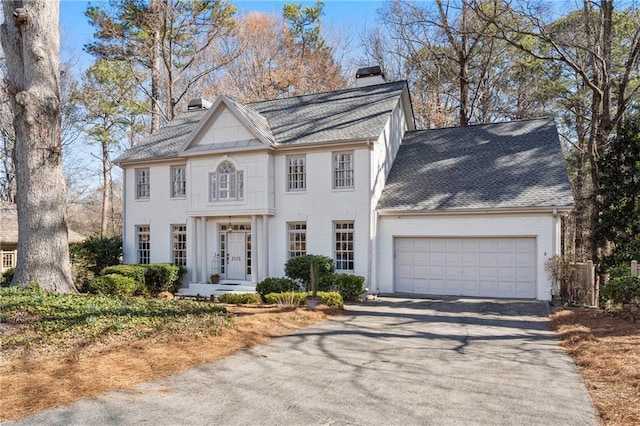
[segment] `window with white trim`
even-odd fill
[[[287,191],[289,192],[306,191],[306,158],[303,154],[302,156],[287,156],[286,160],[287,162]]]
[[[187,233],[185,224],[181,224],[179,225],[172,225],[172,260],[173,264],[184,267],[186,267],[187,249]]]
[[[306,222],[292,222],[287,224],[288,226],[288,241],[289,245],[288,254],[288,258],[306,255]]]
[[[186,196],[186,166],[171,166],[171,198],[180,198]]]
[[[244,187],[243,172],[241,171],[237,171],[232,163],[228,161],[223,161],[218,167],[215,173],[210,173],[210,197],[211,201],[230,201],[243,200]]]
[[[334,252],[335,268],[337,271],[348,272],[354,272],[354,221],[346,221],[344,222],[334,222]]]
[[[149,199],[150,195],[150,183],[149,168],[142,168],[140,169],[135,169],[135,177],[136,181],[135,192],[135,199]]]
[[[137,264],[150,264],[150,225],[137,225],[136,228],[137,254]]]
[[[336,152],[332,154],[333,158],[333,189],[348,189],[354,187],[354,171],[353,152]]]

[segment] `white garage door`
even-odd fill
[[[395,238],[395,291],[401,293],[516,298],[536,298],[535,283],[536,243],[535,238]]]

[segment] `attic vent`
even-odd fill
[[[385,83],[386,81],[384,74],[379,66],[372,66],[358,69],[356,73],[356,87],[361,87]]]
[[[196,98],[198,99],[193,99],[189,101],[188,106],[188,111],[192,111],[205,109],[209,109],[212,105],[212,103],[202,98]]]

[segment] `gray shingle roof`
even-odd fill
[[[235,101],[231,101],[267,140],[280,144],[309,143],[358,139],[377,138],[381,132],[406,85],[404,81],[391,83],[253,103],[243,105]],[[135,147],[123,153],[116,159],[115,163],[176,156],[179,150],[198,123],[205,115],[207,111],[196,111],[180,115]]]
[[[0,202],[0,243],[14,245],[18,243],[18,221],[17,208],[16,204],[7,202]],[[69,243],[76,243],[84,241],[86,237],[72,230],[68,230]]]
[[[403,140],[377,207],[380,210],[403,211],[407,212],[470,209],[547,207],[571,207],[574,203],[554,119],[546,118],[492,124],[408,132]]]

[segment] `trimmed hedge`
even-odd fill
[[[281,304],[283,300],[289,301],[290,300],[295,300],[300,305],[306,305],[306,297],[311,295],[311,292],[284,292],[282,293],[270,293],[265,296],[266,303],[273,304]],[[321,298],[323,304],[341,309],[344,307],[344,302],[341,295],[336,292],[317,292],[317,296]]]
[[[629,304],[636,300],[640,300],[640,277],[625,276],[623,277],[617,277],[613,278],[604,286],[600,290],[600,297],[604,300],[609,300],[615,303],[624,304]]]
[[[317,261],[319,268],[319,285],[327,280],[334,272],[335,268],[333,259],[322,255],[305,255],[290,258],[285,265],[285,273],[287,277],[300,282],[307,290],[310,290],[310,266],[314,259]]]
[[[260,295],[255,293],[246,293],[242,294],[236,293],[229,293],[218,296],[218,300],[220,303],[235,304],[258,304],[262,303],[262,299]]]
[[[363,276],[346,274],[336,274],[336,282],[337,290],[345,301],[355,301],[365,292],[364,285],[365,279]]]
[[[264,298],[264,296],[270,293],[279,293],[295,291],[299,290],[298,284],[289,278],[282,277],[284,278],[267,278],[260,282],[256,286],[256,292]]]
[[[87,289],[88,293],[120,297],[125,296],[133,296],[138,286],[133,278],[117,274],[108,274],[106,275],[100,276],[93,279],[87,284]]]
[[[186,271],[182,267],[166,263],[155,263],[153,264],[119,265],[107,267],[101,271],[101,275],[115,274],[131,278],[136,282],[137,286],[136,293],[144,295],[157,294],[164,291],[176,292],[180,286],[182,277]]]

